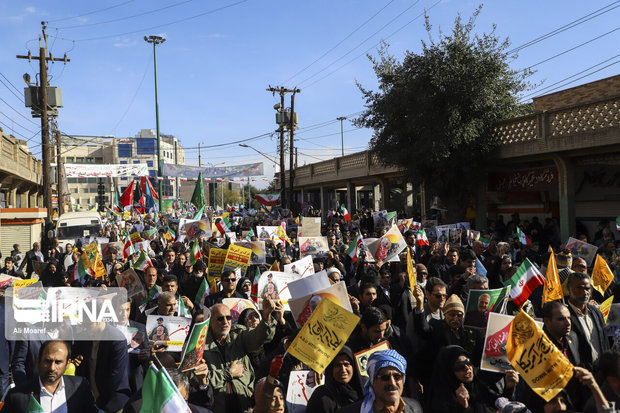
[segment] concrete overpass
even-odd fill
[[[605,201],[611,210],[608,216],[591,205],[596,199],[582,200],[590,211],[595,211],[593,216],[608,217],[620,215],[620,121],[620,75],[534,99],[534,114],[511,119],[498,123],[495,132],[500,145],[494,162],[490,164],[489,179],[480,183],[475,204],[477,228],[485,227],[490,204],[497,192],[512,192],[514,196],[523,193],[526,198],[531,196],[531,192],[539,192],[541,197],[551,199],[542,209],[519,207],[528,210],[545,212],[560,219],[560,229],[562,240],[575,233],[576,201],[576,184],[592,181],[591,168],[603,168],[616,185],[617,200],[612,193]],[[431,205],[422,189],[413,187],[406,179],[402,170],[382,166],[374,154],[364,151],[296,168],[294,172],[294,200],[299,203],[308,202],[324,210],[335,207],[336,201],[344,203],[350,211],[362,206],[377,209],[406,210],[410,215],[417,202],[416,210],[424,211]],[[504,177],[503,186],[494,185],[498,175]],[[537,176],[538,171],[547,175],[545,179]],[[538,204],[536,197],[532,197],[533,203]],[[511,182],[523,178],[524,182]],[[287,184],[291,180],[287,173]]]
[[[35,208],[43,205],[42,178],[42,170],[41,161],[35,158],[28,150],[24,143],[4,133],[0,127],[0,203],[4,202],[3,208],[11,207],[16,208]]]

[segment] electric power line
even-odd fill
[[[13,88],[18,94],[23,92],[17,88],[2,72],[0,72],[0,76],[2,76]],[[23,97],[22,100],[23,102]]]
[[[280,84],[287,84],[291,80],[301,73],[308,69],[348,39],[355,33],[369,22],[391,4],[395,0],[391,0],[369,18],[356,28],[343,39],[325,52],[319,57],[299,71]]]
[[[385,28],[391,24],[408,11],[419,3],[420,0],[416,0],[413,4],[408,7],[380,28],[371,35],[369,36],[356,46],[345,54],[314,74],[301,81],[300,84],[304,84],[307,81],[315,77],[339,61],[343,59],[380,32]]]
[[[1,97],[0,100],[1,101],[4,103],[15,112],[20,116],[25,119],[29,122],[33,124],[38,126],[38,124],[25,116],[3,99]]]
[[[36,132],[25,127],[11,118],[7,115],[4,112],[0,111],[0,114],[4,116],[16,125],[20,127],[30,133],[34,133]]]
[[[241,0],[236,2],[217,8],[181,19],[153,26],[143,28],[127,32],[95,37],[83,39],[70,39],[62,37],[57,37],[60,39],[69,41],[82,42],[98,40],[110,38],[132,34],[139,33],[168,26],[187,21],[200,17],[218,12],[238,5],[246,2],[250,0]]]
[[[68,20],[71,19],[83,17],[89,15],[94,14],[112,9],[123,6],[124,5],[136,1],[134,0],[129,0],[122,3],[112,6],[107,7],[105,8],[99,9],[79,15],[62,18],[50,20],[46,22],[48,23],[62,21]]]
[[[593,12],[581,17],[558,28],[521,45],[506,52],[507,56],[530,46],[553,36],[587,21],[613,10],[618,7],[620,7],[620,0],[618,0],[606,6]],[[616,6],[599,14],[593,15],[605,9],[615,5]]]
[[[86,27],[99,25],[111,23],[121,21],[154,13],[181,5],[193,1],[191,0],[183,0],[185,1],[178,2],[167,6],[152,10],[124,17],[112,19],[110,20],[98,22],[88,23],[80,25],[67,26],[58,28],[60,30],[64,30],[69,29]]]

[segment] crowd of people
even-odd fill
[[[345,344],[323,373],[311,374],[315,389],[307,402],[306,412],[520,412],[549,413],[557,411],[612,412],[620,398],[620,338],[609,336],[599,305],[611,295],[620,303],[620,279],[602,294],[592,289],[591,266],[581,257],[573,256],[560,239],[556,223],[550,217],[543,226],[536,217],[523,221],[517,213],[506,224],[501,217],[480,230],[480,240],[464,236],[444,243],[430,236],[427,244],[420,241],[418,232],[407,226],[400,229],[407,245],[396,260],[371,262],[362,248],[353,258],[348,252],[358,233],[364,238],[379,238],[390,229],[390,221],[375,225],[371,210],[356,211],[349,221],[340,210],[324,214],[320,233],[327,238],[329,252],[312,258],[315,272],[325,270],[332,283],[344,281],[353,311],[360,320]],[[113,247],[103,257],[104,275],[72,278],[84,249],[84,239],[60,248],[58,240],[35,244],[25,253],[17,243],[0,272],[16,278],[37,278],[45,287],[118,287],[121,274],[133,267],[146,292],[156,291],[145,300],[131,297],[119,305],[119,324],[136,328],[150,338],[136,351],[124,337],[111,341],[10,340],[0,337],[0,388],[6,412],[27,412],[32,395],[46,412],[139,412],[144,404],[142,389],[150,362],[165,368],[192,412],[287,412],[286,400],[291,372],[310,369],[286,350],[300,330],[293,316],[275,296],[264,295],[259,306],[242,311],[235,324],[229,307],[222,302],[227,298],[250,299],[255,278],[275,267],[280,269],[302,258],[298,241],[299,217],[277,215],[277,208],[270,214],[258,214],[243,210],[230,212],[231,232],[197,239],[201,258],[190,257],[193,241],[182,238],[179,218],[193,216],[194,211],[176,211],[165,214],[132,214],[130,219],[109,211],[99,237],[124,244],[136,231],[149,241],[148,253],[152,264],[141,270],[134,267],[141,253],[126,256]],[[480,369],[486,329],[466,326],[464,322],[469,291],[502,288],[526,258],[544,271],[551,251],[555,253],[565,299],[542,304],[542,286],[534,290],[521,308],[509,302],[504,313],[514,315],[522,309],[542,322],[544,332],[574,366],[573,379],[550,401],[543,400],[512,368],[500,373]],[[209,249],[229,247],[232,238],[259,241],[261,226],[279,225],[285,221],[288,241],[260,238],[266,245],[266,264],[250,265],[242,278],[228,270],[208,280],[213,287],[204,300],[196,299],[204,279],[209,277]],[[210,318],[203,355],[197,368],[182,373],[178,368],[180,354],[153,343],[164,341],[168,333],[163,326],[146,333],[146,315],[179,316],[185,311],[193,325]],[[574,236],[599,247],[598,252],[614,273],[620,265],[615,231],[605,221],[591,238],[583,227]],[[355,355],[383,342],[389,345],[364,359],[362,367]],[[411,286],[406,257],[412,257],[416,284]],[[525,244],[515,235],[517,229],[528,236],[532,245]],[[487,275],[481,275],[477,262],[483,265]],[[320,210],[304,215],[321,216]],[[394,217],[395,224],[405,217]],[[0,307],[5,312],[3,296]]]

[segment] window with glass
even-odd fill
[[[137,138],[136,141],[137,153],[138,155],[149,154],[154,154],[155,152],[156,144],[156,140],[153,138]]]
[[[132,144],[128,143],[124,143],[126,144],[118,144],[118,156],[122,158],[127,158],[132,157]]]

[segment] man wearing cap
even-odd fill
[[[364,387],[364,399],[348,406],[346,406],[338,410],[339,413],[375,412],[388,412],[421,413],[422,409],[420,405],[416,400],[402,397],[407,363],[404,357],[393,349],[374,352],[369,358],[366,369],[368,373],[369,378]]]
[[[424,313],[422,289],[416,289],[414,293],[418,304],[413,314],[415,331],[422,337],[425,342],[420,353],[420,378],[423,384],[430,379],[435,359],[440,349],[448,345],[458,345],[462,347],[470,354],[475,356],[474,365],[478,365],[483,347],[483,339],[479,331],[463,326],[463,320],[465,312],[464,306],[460,298],[454,294],[449,297],[443,307],[444,320],[432,319],[428,320]]]

